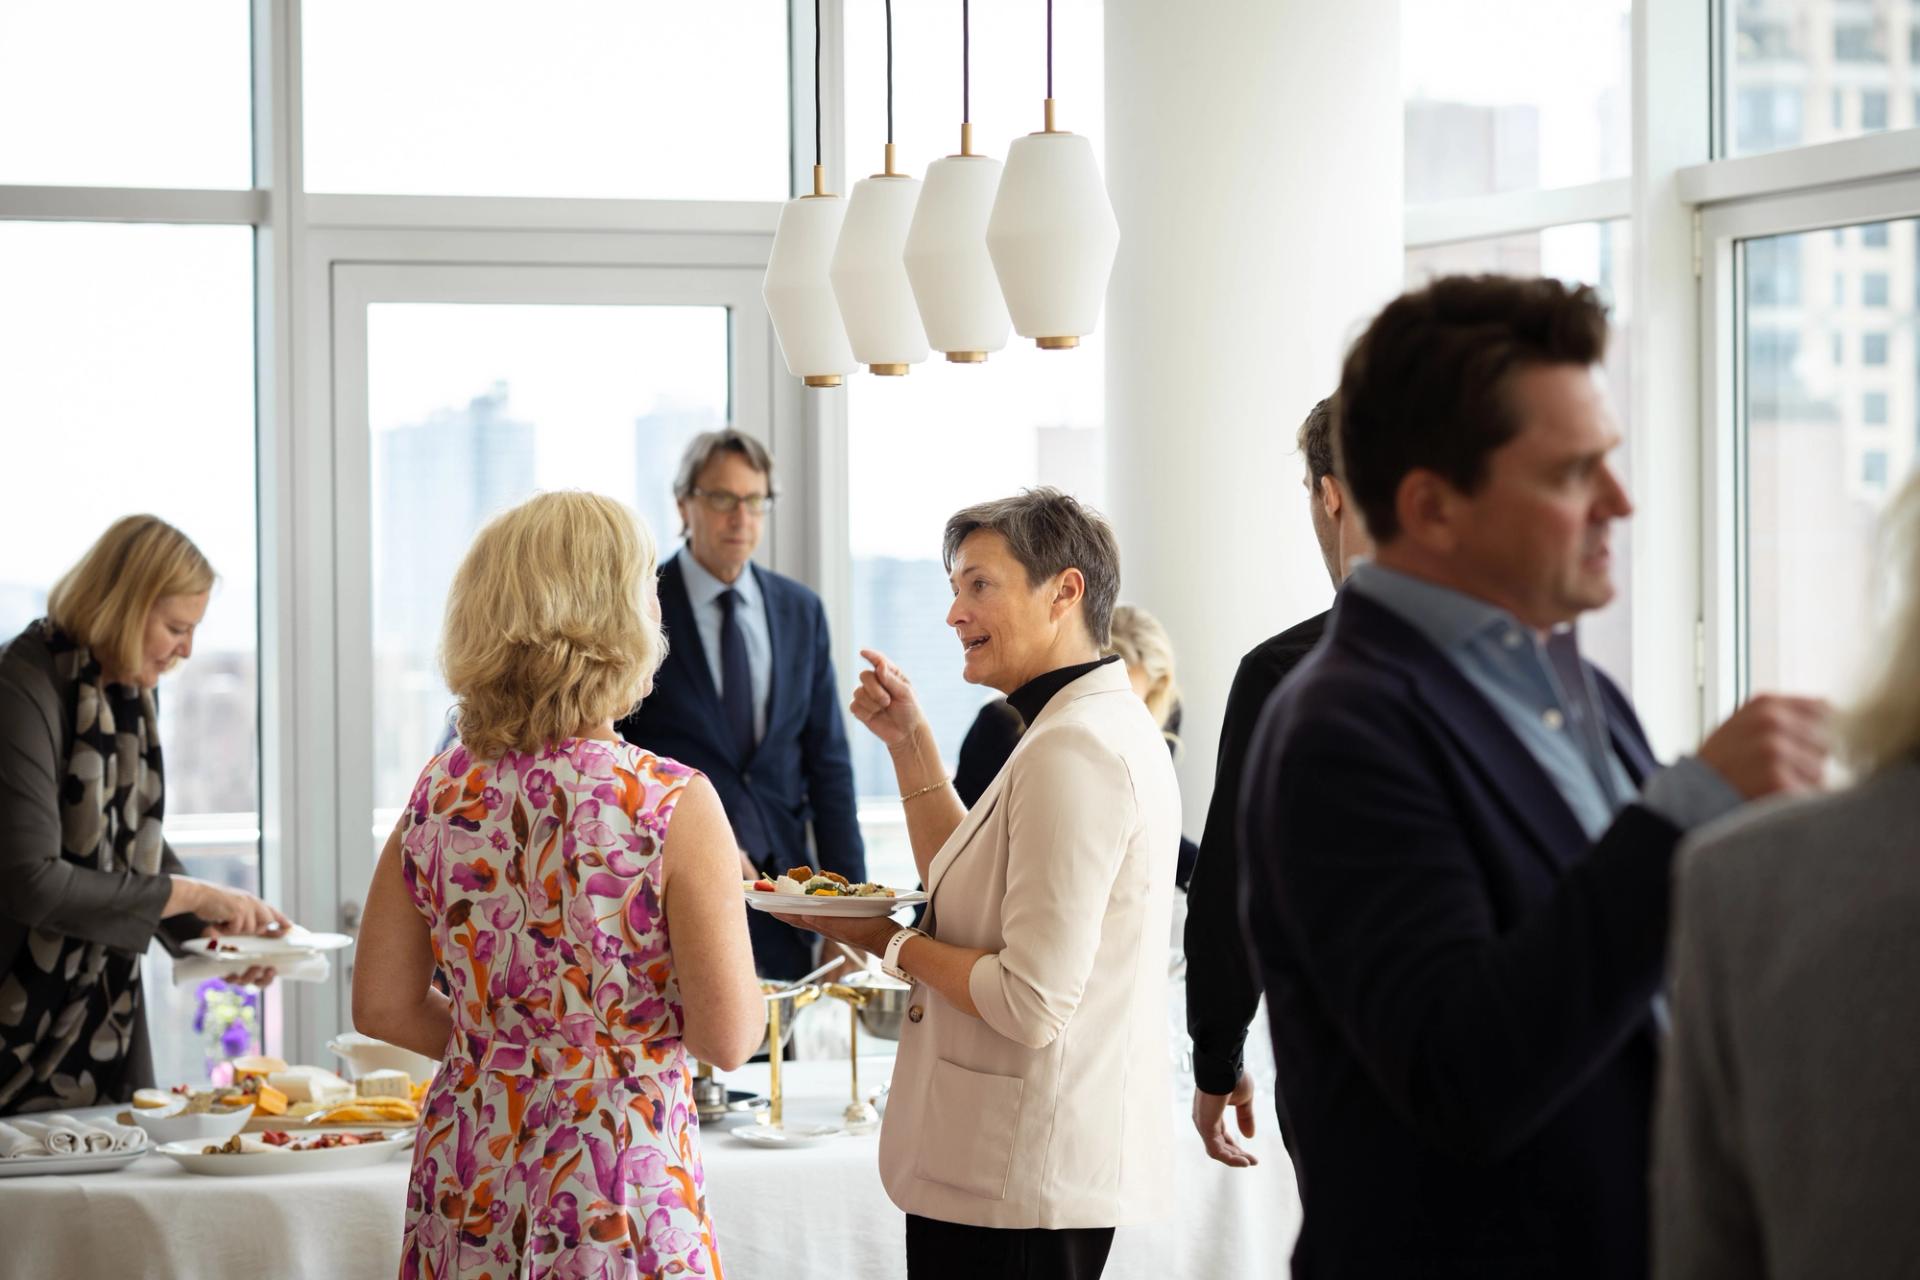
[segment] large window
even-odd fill
[[[1920,7],[1911,0],[1724,0],[1723,154],[1744,155],[1914,125],[1920,48]]]
[[[159,685],[160,733],[166,768],[166,836],[193,875],[252,890],[259,886],[259,810],[252,233],[248,228],[0,222],[0,345],[8,370],[0,389],[0,427],[9,482],[0,509],[0,639],[11,637],[44,612],[48,590],[114,519],[146,511],[176,524],[198,544],[220,574],[191,658]],[[155,948],[148,974],[151,1032],[162,1077],[198,1078],[204,1067],[191,1031],[194,995],[174,988],[164,954]]]
[[[1875,522],[1886,499],[1920,463],[1920,359],[1915,352],[1920,305],[1915,289],[1920,220],[1880,225],[1886,247],[1870,251],[1875,273],[1890,280],[1899,305],[1893,312],[1865,301],[1866,290],[1846,289],[1828,306],[1823,292],[1794,279],[1860,278],[1866,257],[1850,237],[1811,232],[1746,241],[1744,249],[1744,569],[1747,687],[1844,696],[1864,654]],[[1856,348],[1869,357],[1855,362],[1843,356]]]
[[[1406,103],[1406,200],[1418,203],[1505,192],[1569,186],[1627,175],[1630,165],[1630,0],[1424,0],[1401,6],[1402,69]]]
[[[1104,360],[1098,331],[1073,351],[1043,351],[1010,331],[1007,347],[980,365],[948,365],[938,353],[900,378],[859,375],[850,379],[847,394],[853,635],[835,638],[840,649],[877,648],[911,674],[949,768],[981,704],[999,694],[962,681],[959,642],[944,621],[953,597],[939,554],[946,517],[965,505],[1051,484],[1099,507],[1104,500]],[[904,170],[923,177],[928,160],[959,150],[960,89],[959,6],[896,6],[894,17],[896,90],[895,131]],[[1004,159],[1012,139],[1038,128],[1044,91],[1041,10],[977,4],[973,10],[973,108],[975,150]],[[880,6],[848,6],[846,20],[848,169],[856,177],[878,170],[885,136],[884,25]],[[1103,140],[1101,6],[1090,0],[1057,3],[1055,86],[1062,99],[1061,127],[1088,132],[1098,149]],[[887,752],[870,734],[855,728],[851,746],[872,878],[909,885],[917,879]]]
[[[1611,332],[1605,366],[1609,402],[1619,423],[1624,443],[1612,462],[1621,479],[1626,479],[1631,441],[1631,366],[1630,227],[1624,220],[1551,227],[1538,232],[1411,250],[1407,256],[1407,284],[1414,287],[1440,275],[1490,273],[1549,277],[1596,286],[1610,306]],[[1584,652],[1625,688],[1632,689],[1631,640],[1632,520],[1616,525],[1612,543],[1616,597],[1611,605],[1581,620],[1581,639]]]
[[[509,0],[470,0],[455,7],[362,0],[326,0],[303,5],[307,186],[313,191],[446,195],[733,200],[783,200],[789,190],[788,7],[784,0],[708,0],[687,4],[609,4],[594,0],[551,0],[534,6]]]
[[[473,536],[490,517],[542,490],[579,487],[620,499],[642,512],[664,556],[679,542],[671,485],[680,456],[692,435],[725,423],[728,411],[728,315],[724,307],[407,304],[368,307],[367,346],[373,609],[374,835],[383,840],[425,763],[449,740],[452,699],[441,680],[437,650],[449,583]]]

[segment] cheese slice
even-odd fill
[[[268,1083],[285,1094],[290,1101],[324,1104],[346,1099],[355,1095],[353,1086],[333,1072],[316,1066],[295,1065],[282,1072],[273,1072],[267,1077]]]
[[[409,1099],[412,1091],[412,1081],[408,1073],[395,1069],[379,1069],[360,1076],[355,1083],[356,1093],[362,1097],[390,1097]]]

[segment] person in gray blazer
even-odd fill
[[[1654,1189],[1656,1275],[1667,1279],[1911,1275],[1920,1264],[1920,1214],[1914,1210],[1914,1188],[1920,1185],[1920,1082],[1912,1056],[1920,1038],[1920,474],[1892,505],[1885,527],[1895,604],[1888,631],[1870,648],[1880,665],[1852,712],[1839,719],[1839,745],[1859,780],[1847,790],[1812,799],[1764,804],[1704,831],[1683,852],[1672,954],[1673,1036],[1665,1057],[1657,1126]]]

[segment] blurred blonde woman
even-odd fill
[[[1109,642],[1103,653],[1120,655],[1135,694],[1142,699],[1177,759],[1179,753],[1182,712],[1175,674],[1175,659],[1171,640],[1162,624],[1149,612],[1135,605],[1119,604],[1114,608]],[[1180,838],[1175,884],[1184,891],[1192,878],[1199,851],[1198,846],[1183,834]]]
[[[627,507],[595,494],[544,493],[494,519],[475,539],[450,589],[440,658],[457,706],[458,741],[428,763],[378,862],[360,937],[352,1003],[357,1029],[440,1060],[414,1151],[401,1274],[446,1280],[553,1274],[613,1277],[720,1273],[712,1224],[706,1213],[687,1056],[731,1070],[756,1050],[765,1018],[740,903],[736,846],[715,791],[702,774],[623,741],[613,728],[648,692],[665,651],[655,591],[656,553],[652,535]]]
[[[216,578],[211,565],[187,535],[156,517],[138,514],[115,521],[50,592],[47,614],[0,648],[0,1010],[0,1115],[124,1101],[153,1081],[139,960],[156,935],[171,949],[206,930],[258,934],[285,926],[285,918],[252,895],[188,876],[162,833],[166,789],[154,691],[162,675],[189,657]],[[271,970],[253,969],[240,976],[253,982],[271,977]]]
[[[1172,643],[1164,628],[1154,616],[1138,606],[1119,604],[1114,609],[1109,643],[1102,652],[1122,657],[1132,689],[1146,704],[1156,723],[1172,742],[1176,742],[1180,712]]]
[[[1674,1033],[1665,1055],[1655,1168],[1655,1274],[1668,1277],[1761,1277],[1907,1274],[1920,1254],[1920,1218],[1913,1214],[1911,1188],[1920,1184],[1920,1100],[1908,1054],[1920,1038],[1920,478],[1916,473],[1888,510],[1881,558],[1889,596],[1885,624],[1863,651],[1874,656],[1863,693],[1838,722],[1840,751],[1858,780],[1835,795],[1759,806],[1706,832],[1683,854],[1673,958]]]

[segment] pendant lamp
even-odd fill
[[[846,201],[826,191],[821,155],[820,106],[820,3],[815,0],[815,115],[816,159],[812,169],[813,193],[789,201],[781,212],[763,284],[763,298],[790,372],[814,388],[838,387],[856,364],[828,274],[846,210]]]
[[[970,114],[970,0],[963,0],[963,112],[960,153],[930,162],[904,250],[905,266],[929,343],[954,363],[978,363],[1005,346],[1010,320],[986,241],[986,231],[1003,170],[999,160],[973,153]]]
[[[1119,241],[1119,229],[1089,141],[1083,136],[1056,129],[1052,77],[1052,2],[1047,0],[1047,96],[1044,102],[1044,130],[1013,141],[985,236],[1015,330],[1044,349],[1069,349],[1095,329]]]
[[[855,360],[868,366],[870,373],[885,376],[906,375],[910,365],[926,360],[929,348],[903,261],[904,247],[922,186],[918,180],[894,170],[891,0],[886,0],[887,50],[887,137],[884,153],[884,172],[859,181],[853,188],[828,273]]]

